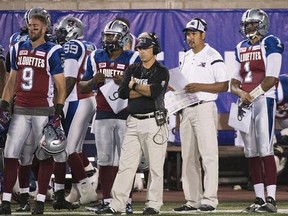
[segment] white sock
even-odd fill
[[[267,196],[269,196],[273,198],[275,200],[276,195],[275,197],[276,191],[276,185],[268,185],[266,188],[267,192]]]
[[[254,189],[256,197],[260,197],[261,198],[265,201],[265,198],[264,185],[263,183],[258,183],[260,184],[255,184],[254,187]]]

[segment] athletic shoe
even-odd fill
[[[197,210],[197,212],[214,212],[216,210],[213,206],[206,204],[201,204],[201,205]]]
[[[90,207],[86,206],[88,207],[85,207],[86,210],[92,212],[96,213],[100,210],[109,206],[110,203],[109,202],[101,203],[103,202],[99,203],[98,203]]]
[[[126,206],[126,214],[133,214],[133,210],[132,205],[131,203],[127,203]]]
[[[104,208],[103,208],[96,212],[96,214],[107,214],[105,215],[110,214],[122,214],[111,207],[109,206],[108,206]]]
[[[277,213],[277,207],[276,202],[272,197],[268,196],[266,199],[266,203],[264,204],[260,207],[256,209],[256,212],[260,212],[260,213],[264,212],[273,213]]]
[[[0,207],[0,215],[11,215],[11,209],[10,202],[6,201],[2,201],[2,203]]]
[[[191,206],[187,205],[183,205],[179,207],[173,209],[174,212],[181,213],[188,212],[186,213],[191,212],[196,212],[197,210],[198,209]]]
[[[147,215],[151,215],[157,214],[161,213],[157,210],[151,207],[146,207],[145,209],[144,207],[142,214]]]
[[[245,213],[244,212],[250,213],[248,212],[256,212],[257,209],[261,207],[261,206],[265,204],[264,200],[262,198],[258,197],[257,196],[254,202],[254,203],[247,207],[241,212]]]
[[[32,215],[39,215],[44,213],[44,202],[38,201],[36,201],[36,203],[32,212]]]
[[[17,209],[16,207],[16,212],[30,212],[29,194],[30,193],[20,193],[19,196],[19,201],[20,205]]]
[[[77,203],[72,203],[65,200],[65,192],[63,188],[62,190],[56,191],[55,194],[55,199],[52,203],[52,205],[55,211],[57,208],[58,210],[63,209],[73,210],[79,208],[79,204]]]

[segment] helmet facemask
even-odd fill
[[[122,47],[124,46],[120,46],[121,42],[121,34],[118,34],[102,33],[102,43],[103,49],[108,50],[106,51],[111,52],[117,50]]]
[[[110,53],[113,51],[117,50],[124,47],[125,44],[128,43],[130,34],[129,29],[129,28],[124,22],[117,20],[116,20],[109,22],[105,27],[103,32],[102,33],[102,47]]]

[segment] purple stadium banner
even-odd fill
[[[208,25],[208,29],[207,33],[206,42],[219,51],[224,59],[230,73],[232,69],[229,64],[229,59],[234,58],[233,50],[237,43],[242,39],[239,30],[240,19],[244,10],[235,9],[237,10],[98,10],[76,11],[66,11],[50,10],[55,29],[61,19],[68,15],[75,16],[82,20],[85,26],[85,40],[91,41],[95,43],[97,47],[101,47],[101,32],[106,24],[117,17],[123,17],[129,20],[131,25],[131,32],[136,36],[145,31],[154,32],[159,36],[162,50],[163,52],[157,57],[169,68],[173,68],[178,66],[182,54],[188,48],[184,40],[184,35],[182,31],[188,21],[192,18],[197,17],[205,19]],[[9,38],[13,33],[18,31],[23,22],[23,18],[25,11],[0,11],[0,26],[2,30],[2,35],[0,42],[8,51]],[[279,37],[282,41],[285,47],[288,45],[288,9],[270,9],[266,11],[270,18],[270,33]],[[220,112],[229,112],[230,106],[230,102],[236,99],[229,93],[221,93],[217,101],[217,104]],[[286,48],[283,56],[283,63],[281,73],[288,73],[288,53]]]

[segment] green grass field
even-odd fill
[[[210,213],[193,213],[188,215],[210,215],[220,216],[239,215],[244,215],[248,213],[242,213],[240,211],[252,203],[236,201],[238,202],[221,202],[218,206],[216,212]],[[78,215],[96,215],[95,213],[86,211],[85,206],[81,206],[80,208],[73,211],[58,210],[54,210],[52,207],[51,202],[48,202],[45,206],[45,210],[44,215],[57,215],[61,216]],[[166,202],[163,206],[161,210],[161,215],[187,215],[189,214],[177,214],[172,211],[172,208],[177,207],[183,204],[178,202]],[[249,213],[249,215],[288,215],[288,202],[278,202],[278,214],[260,213]],[[144,206],[144,202],[134,202],[133,205],[135,215],[141,214]],[[28,212],[26,213],[15,213],[15,209],[19,204],[12,204],[12,215],[28,215],[32,214]],[[31,207],[33,207],[34,203],[31,203]]]

